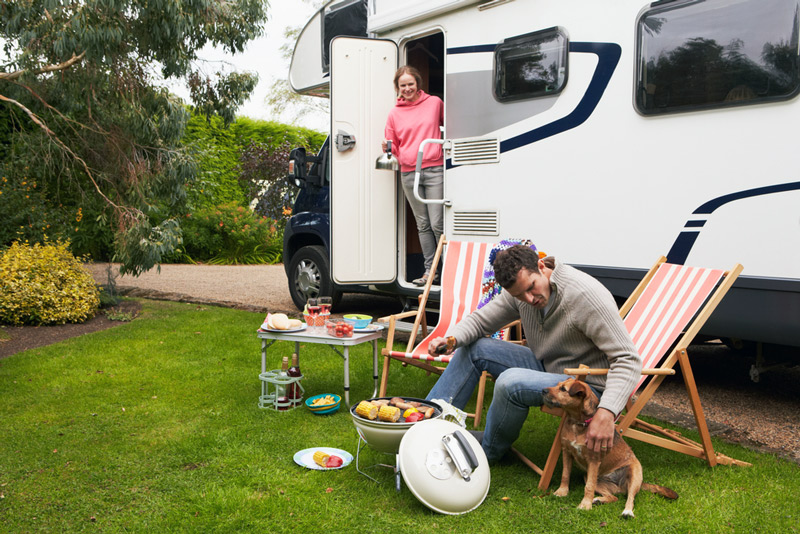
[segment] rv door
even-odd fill
[[[395,281],[397,273],[397,258],[396,175],[394,171],[376,169],[375,162],[380,155],[386,118],[396,100],[392,79],[397,68],[398,48],[394,41],[359,38],[337,37],[331,41],[331,188],[331,237],[330,244],[332,277],[337,284],[385,283]]]

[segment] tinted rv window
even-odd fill
[[[345,0],[325,9],[322,27],[322,44],[323,72],[329,72],[329,57],[330,43],[333,38],[339,36],[367,37],[367,0]]]
[[[507,39],[495,49],[495,97],[501,102],[545,96],[551,96],[560,92],[566,83],[567,71],[567,57],[568,40],[565,34],[557,27],[546,30]]]
[[[787,99],[797,94],[800,83],[798,71],[798,20],[800,16],[800,0],[691,0],[658,5],[644,12],[637,25],[638,42],[636,104],[637,110],[644,114],[655,114],[703,109]]]

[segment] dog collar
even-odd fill
[[[593,417],[590,417],[583,422],[583,426],[585,427],[589,426],[590,422],[592,421]]]

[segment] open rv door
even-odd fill
[[[392,79],[397,68],[398,48],[394,41],[359,38],[338,37],[331,40],[331,136],[330,241],[332,278],[338,284],[386,283],[394,281],[397,275],[397,185],[395,172],[375,169],[375,162],[380,155],[386,119],[396,99]]]

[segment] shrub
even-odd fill
[[[191,261],[201,261],[214,264],[249,264],[276,263],[281,261],[282,243],[273,220],[257,216],[249,209],[230,203],[207,209],[201,209],[191,214],[187,214],[182,223],[184,246],[187,259]]]
[[[0,322],[15,325],[27,324],[38,325],[61,324],[69,322],[82,322],[94,316],[99,306],[98,290],[91,275],[68,249],[69,244],[60,241],[55,244],[48,243],[31,245],[27,243],[14,242],[0,257]]]

